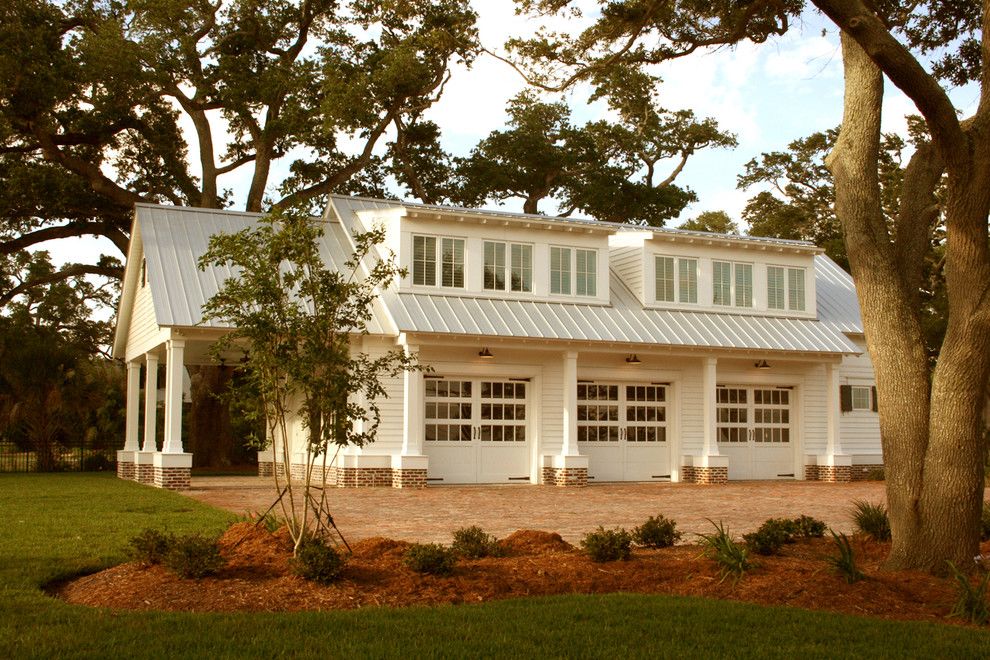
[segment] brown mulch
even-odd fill
[[[618,592],[658,593],[707,597],[896,619],[958,622],[947,618],[955,594],[951,581],[915,571],[884,572],[879,569],[889,547],[858,538],[852,542],[859,565],[868,578],[849,586],[822,558],[835,554],[831,539],[805,540],[786,546],[781,557],[756,557],[758,565],[739,580],[721,579],[714,562],[701,556],[699,546],[685,545],[659,550],[634,550],[631,561],[595,564],[556,534],[522,529],[501,541],[506,557],[460,561],[452,577],[420,576],[403,565],[402,557],[409,543],[378,537],[352,543],[353,552],[338,583],[321,587],[291,573],[291,542],[285,530],[272,534],[247,522],[232,526],[219,541],[227,564],[216,576],[197,580],[182,579],[160,566],[145,567],[130,562],[63,584],[56,593],[72,603],[116,609],[190,611],[285,611],[350,609],[371,606],[394,607],[467,603],[528,596],[576,593],[596,594]]]

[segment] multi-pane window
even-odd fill
[[[597,296],[597,251],[585,249],[576,249],[576,294],[582,296]]]
[[[486,241],[484,245],[484,262],[483,285],[485,290],[506,290],[507,286],[512,292],[532,292],[532,246],[524,244],[508,244],[500,242]],[[507,255],[509,260],[507,265]]]
[[[465,243],[463,239],[443,237],[439,239],[431,236],[413,236],[412,276],[414,285],[437,286],[456,288],[464,288],[464,255]]]
[[[871,395],[871,388],[867,386],[853,386],[850,388],[851,392],[852,410],[871,410],[872,406]]]
[[[570,295],[571,291],[571,249],[559,247],[550,247],[550,290],[551,294],[559,294]]]
[[[724,306],[752,307],[753,301],[753,264],[747,264],[717,261],[713,261],[713,304]]]
[[[697,303],[697,260],[693,259],[658,256],[655,259],[656,271],[656,301],[661,302],[668,302]]]
[[[780,310],[786,309],[794,311],[805,311],[805,271],[801,268],[787,268],[776,266],[767,266],[768,308]]]

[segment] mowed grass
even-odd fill
[[[318,657],[691,657],[771,658],[776,657],[990,657],[990,633],[983,630],[941,625],[881,621],[785,608],[774,608],[699,599],[626,594],[525,599],[466,606],[311,613],[210,614],[115,612],[68,605],[44,595],[40,587],[52,580],[105,567],[124,560],[128,538],[145,527],[166,527],[175,532],[219,532],[233,517],[178,495],[99,475],[1,475],[0,490],[0,657]]]

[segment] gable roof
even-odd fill
[[[401,332],[480,337],[505,337],[542,340],[605,342],[679,347],[846,354],[860,353],[844,333],[862,333],[858,307],[851,278],[823,254],[814,256],[819,320],[643,308],[617,275],[611,273],[609,305],[515,300],[459,295],[439,295],[389,290],[383,292],[367,330],[372,334],[395,335]],[[148,278],[158,325],[177,327],[225,327],[215,321],[203,322],[202,306],[234,272],[228,267],[199,269],[197,263],[214,233],[239,231],[256,223],[263,214],[142,204],[135,208],[135,223],[113,354],[123,355],[128,315],[142,255],[146,261]],[[353,251],[350,235],[358,224],[357,212],[368,210],[380,211],[412,206],[400,202],[334,196],[323,219],[325,229],[320,252],[331,267],[340,267]]]

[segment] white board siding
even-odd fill
[[[809,455],[825,454],[827,446],[827,407],[825,373],[825,365],[810,365],[805,373],[803,391],[803,424],[804,454]]]
[[[858,410],[841,413],[840,435],[843,454],[862,454],[877,455],[881,453],[880,442],[879,414],[870,410]],[[851,340],[863,351],[860,356],[844,356],[839,371],[841,385],[875,386],[875,376],[864,339],[856,337]]]
[[[140,282],[136,293],[128,330],[125,355],[127,360],[131,361],[141,359],[144,353],[153,349],[166,340],[166,333],[157,324],[151,293],[151,286],[140,287]]]
[[[614,247],[609,250],[611,268],[620,279],[636,297],[640,302],[645,304],[644,294],[643,265],[643,249],[638,247]]]
[[[381,421],[378,428],[375,441],[364,448],[363,453],[376,455],[381,454],[400,454],[402,449],[404,422],[405,424],[403,395],[404,389],[404,375],[400,373],[395,377],[384,379],[382,383],[388,395],[387,398],[380,398],[377,402],[381,415]],[[379,357],[396,347],[394,341],[366,337],[363,351],[373,358]]]

